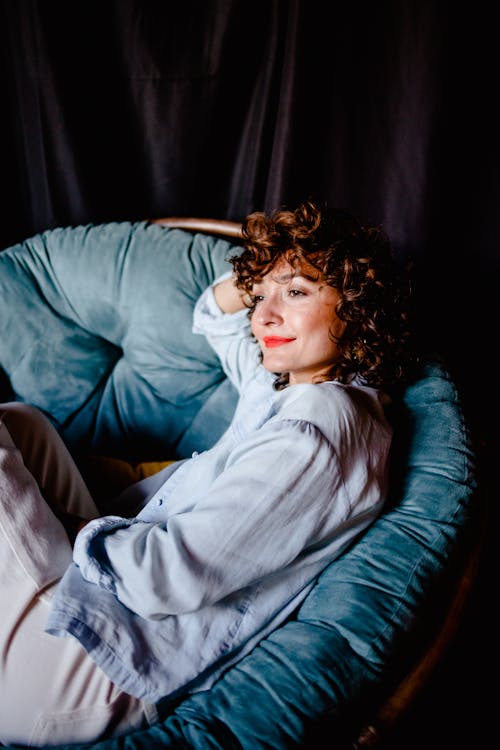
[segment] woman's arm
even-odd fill
[[[213,604],[236,591],[287,566],[311,544],[323,536],[322,529],[332,523],[341,524],[346,512],[344,502],[332,503],[340,476],[331,465],[331,451],[327,441],[312,427],[269,425],[246,440],[233,452],[226,468],[207,488],[194,507],[188,511],[166,516],[164,522],[136,521],[106,517],[89,524],[77,538],[74,556],[84,578],[110,591],[131,610],[148,619],[157,619],[170,614],[180,614]]]
[[[254,376],[256,368],[260,365],[260,350],[255,340],[250,336],[250,323],[244,297],[236,287],[231,273],[227,273],[215,280],[201,295],[195,305],[193,315],[193,333],[204,335],[219,359],[224,372],[239,392],[243,390],[248,379]]]
[[[192,509],[169,516],[167,503],[163,522],[159,520],[134,522],[108,518],[90,523],[77,538],[74,558],[84,578],[111,592],[132,611],[147,619],[157,619],[172,614],[181,614],[212,604],[257,581],[265,582],[275,572],[300,568],[311,554],[307,567],[312,577],[344,548],[373,518],[380,508],[381,484],[379,475],[366,479],[364,445],[350,439],[349,466],[362,468],[363,488],[356,487],[355,495],[344,487],[347,467],[340,465],[327,438],[316,428],[308,423],[285,420],[269,423],[242,442],[231,454],[222,473],[208,485]]]

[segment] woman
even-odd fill
[[[1,624],[0,741],[38,745],[97,739],[148,725],[158,719],[158,707],[184,693],[205,689],[289,616],[305,598],[320,572],[375,519],[386,498],[391,429],[385,415],[386,389],[403,380],[410,362],[407,313],[389,243],[382,231],[363,228],[351,217],[306,203],[294,210],[251,214],[243,224],[244,252],[231,260],[234,272],[218,280],[197,300],[193,331],[206,336],[241,396],[231,425],[214,447],[134,485],[116,501],[116,509],[137,503],[135,517],[101,517],[61,440],[38,411],[20,404],[4,404],[0,432],[0,598],[5,616]]]

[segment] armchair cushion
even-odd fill
[[[34,404],[50,417],[70,446],[131,459],[159,459],[189,456],[193,450],[204,450],[222,433],[231,418],[236,396],[204,338],[191,333],[192,306],[199,295],[215,276],[230,268],[225,258],[237,249],[225,240],[145,223],[122,223],[52,229],[0,253],[0,365],[7,375],[16,398]]]

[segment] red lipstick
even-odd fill
[[[267,336],[262,339],[264,343],[267,348],[272,348],[280,346],[288,343],[294,340],[294,338],[289,338],[274,336]]]

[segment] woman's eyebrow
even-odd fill
[[[291,271],[276,275],[272,274],[272,279],[278,283],[285,283],[293,279],[299,279],[301,278],[305,280],[315,282],[319,280],[319,276],[313,276],[302,271],[297,272]]]

